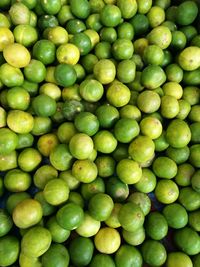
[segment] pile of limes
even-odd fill
[[[200,7],[198,1],[148,0],[0,0],[0,221],[0,266],[41,267],[147,267],[200,267],[200,59]]]

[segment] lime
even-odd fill
[[[67,87],[72,85],[76,82],[77,76],[75,70],[72,65],[67,64],[63,63],[62,64],[58,64],[55,69],[54,76],[56,81],[60,86]]]
[[[55,207],[50,204],[45,200],[43,191],[41,191],[37,192],[34,196],[35,201],[36,200],[40,203],[42,210],[43,216],[48,216],[54,213],[55,211]],[[42,222],[41,220],[39,223]]]
[[[45,66],[46,65],[53,63],[55,59],[56,48],[54,43],[49,40],[47,40],[43,39],[38,41],[34,44],[32,52],[33,52],[33,57],[38,60],[42,62]]]
[[[200,105],[195,105],[193,106],[192,106],[188,117],[189,117],[190,120],[194,122],[200,122],[200,118],[199,113],[200,109]]]
[[[9,14],[12,22],[14,25],[23,24],[29,24],[30,18],[30,11],[28,7],[22,3],[18,2],[12,5],[9,10]],[[23,16],[21,15],[22,13],[23,15]]]
[[[41,262],[37,259],[39,258],[26,256],[25,254],[24,254],[20,252],[19,257],[19,263],[21,267],[29,266],[40,267],[41,267]]]
[[[179,119],[175,119],[171,121],[171,122],[168,126],[166,132],[166,139],[170,146],[174,147],[175,148],[180,148],[184,147],[190,142],[191,136],[191,132],[189,127],[187,123],[186,122]]]
[[[30,187],[31,183],[31,177],[29,173],[24,172],[19,169],[14,169],[7,172],[4,178],[4,182],[5,188],[11,192],[16,192],[25,191]]]
[[[137,162],[134,161],[130,159],[123,159],[117,163],[116,172],[118,176],[121,181],[127,184],[133,184],[137,183],[140,179],[142,175],[142,170]]]
[[[179,53],[178,62],[179,64],[182,69],[187,71],[191,71],[195,70],[200,67],[200,61],[198,60],[199,58],[200,52],[200,48],[195,46],[190,46],[181,51],[180,55]]]
[[[12,215],[13,219],[14,222],[17,227],[24,229],[28,228],[38,223],[42,218],[42,208],[39,202],[33,199],[26,199],[17,204],[13,211]]]
[[[142,72],[141,81],[144,86],[148,89],[154,89],[160,86],[165,82],[166,78],[166,76],[162,68],[158,66],[154,65],[149,65],[151,66],[147,66]]]
[[[167,257],[166,266],[167,267],[171,267],[175,266],[180,267],[182,266],[187,267],[192,267],[193,265],[191,260],[189,256],[186,254],[182,252],[170,252]]]
[[[152,113],[158,110],[160,106],[161,102],[160,96],[156,92],[148,90],[144,90],[144,91],[140,93],[137,99],[137,105],[140,110],[141,111],[147,113]]]
[[[86,30],[86,26],[84,22],[81,20],[73,18],[71,18],[67,21],[66,25],[66,29],[69,34],[74,34],[82,32],[85,30]],[[70,9],[70,6],[69,7]],[[70,38],[70,35],[69,36]]]
[[[36,169],[37,167],[40,163],[42,159],[42,157],[40,153],[34,148],[25,148],[25,149],[21,151],[18,157],[18,164],[21,169],[26,172],[30,172]]]
[[[105,228],[101,228],[97,234],[95,235],[94,242],[96,248],[99,252],[107,254],[112,254],[117,251],[120,246],[121,242],[120,234],[119,233],[116,229],[108,227],[103,227]]]
[[[57,130],[57,134],[58,138],[61,143],[69,143],[70,139],[75,135],[76,131],[76,129],[73,123],[71,122],[65,122],[61,124],[60,124]]]
[[[5,86],[10,87],[20,86],[22,85],[24,81],[24,77],[22,71],[18,68],[12,66],[7,63],[5,63],[0,66],[0,71],[1,81]]]
[[[102,97],[104,92],[104,89],[101,83],[98,81],[94,79],[86,79],[81,83],[79,88],[79,92],[83,99],[90,102],[95,102],[99,101]]]
[[[195,19],[198,13],[198,7],[196,3],[192,1],[185,1],[178,6],[176,16],[176,20],[178,24],[183,25],[188,25],[192,23]]]
[[[77,133],[70,139],[69,146],[70,154],[71,152],[72,156],[76,158],[81,160],[82,159],[87,159],[92,152],[94,147],[93,140],[87,134],[83,133]]]
[[[191,183],[191,178],[195,172],[195,170],[193,166],[191,164],[187,163],[184,163],[178,166],[178,168],[177,175],[176,173],[175,179],[176,183],[180,186],[189,186]]]
[[[142,267],[142,262],[143,262],[141,253],[140,253],[138,249],[133,246],[129,245],[123,244],[116,253],[115,256],[115,258],[116,266],[120,267],[131,266],[131,265],[137,267]]]
[[[133,42],[132,44],[131,40],[123,38],[120,38],[115,41],[114,42],[112,46],[112,53],[115,59],[118,60],[126,60],[130,59],[133,55],[134,49]]]
[[[69,151],[68,146],[64,144],[59,144],[53,148],[50,153],[50,162],[54,168],[58,169],[56,170],[64,171],[70,168],[72,163],[72,158],[73,158]]]
[[[52,237],[52,241],[56,242],[57,243],[61,243],[65,242],[68,238],[70,234],[70,231],[63,228],[59,225],[57,221],[55,216],[52,217],[47,221],[46,226],[47,228],[50,232]]]
[[[142,226],[143,226],[144,220],[144,214],[141,209],[137,204],[133,203],[125,203],[121,208],[119,212],[118,218],[120,223],[121,223],[122,228],[126,230],[127,231],[133,232]]]
[[[90,136],[94,135],[98,130],[99,128],[99,122],[96,116],[89,112],[82,112],[76,115],[75,119],[74,123],[79,132],[85,133],[86,134]]]
[[[114,174],[115,170],[115,165],[116,165],[115,161],[111,156],[103,155],[102,156],[98,156],[95,161],[95,163],[98,169],[98,173],[100,177],[108,177]]]
[[[10,216],[4,209],[0,209],[0,216],[1,220],[0,227],[0,237],[2,237],[8,234],[11,229],[13,225],[13,224],[12,220]]]
[[[95,180],[97,176],[98,170],[97,172],[97,167],[94,162],[89,159],[84,159],[82,160],[77,160],[73,163],[72,168],[72,175],[79,181],[85,183],[89,183]]]
[[[130,232],[123,229],[122,231],[122,235],[127,244],[134,246],[137,246],[143,243],[145,239],[145,232],[144,227],[141,227],[139,228],[133,232]]]
[[[178,64],[174,63],[173,63],[171,64],[170,64],[166,67],[165,72],[167,77],[167,81],[168,80],[172,82],[176,82],[178,83],[182,81],[183,77],[183,71]]]
[[[197,192],[199,192],[200,190],[200,183],[199,185],[200,179],[200,173],[198,169],[194,174],[191,179],[191,184],[193,189]]]
[[[106,254],[101,253],[97,253],[99,254],[94,255],[91,261],[89,266],[92,267],[103,267],[105,266],[110,267],[114,267],[116,266],[114,262],[114,261],[111,256]]]
[[[141,14],[137,13],[135,16],[130,19],[130,23],[132,24],[134,29],[135,35],[139,36],[147,32],[147,31],[149,27],[149,21],[147,17],[143,14]]]
[[[164,9],[158,6],[152,6],[148,12],[147,15],[148,20],[149,18],[149,23],[152,28],[154,28],[158,26],[163,22],[165,21],[165,13]]]
[[[14,87],[10,89],[7,94],[7,101],[10,108],[13,109],[25,110],[29,107],[30,101],[30,96],[26,89],[25,89],[21,87]]]
[[[191,228],[186,226],[186,227],[183,228],[176,231],[174,235],[174,240],[177,247],[183,251],[188,255],[195,255],[199,253],[200,251],[200,238],[197,232],[192,229]]]
[[[59,26],[54,26],[56,27],[53,27],[49,29],[48,30],[47,36],[48,40],[52,41],[55,45],[60,45],[65,43],[68,42],[68,33],[63,27]]]
[[[16,133],[8,128],[1,128],[0,131],[0,154],[8,154],[16,149],[18,141],[18,137]]]
[[[114,81],[107,89],[106,93],[106,97],[109,103],[114,106],[117,107],[122,107],[129,103],[131,97],[131,93],[128,87],[124,84],[118,81]]]
[[[122,16],[124,19],[128,19],[132,18],[136,14],[138,5],[136,0],[127,0],[129,1],[123,0],[117,0],[117,5],[120,9]]]
[[[138,135],[139,135],[139,126],[136,120],[129,118],[122,118],[118,120],[114,127],[114,134],[116,138],[119,142],[125,143],[129,143],[131,141]]]
[[[45,66],[41,61],[33,59],[32,58],[30,62],[24,69],[24,74],[26,78],[29,82],[39,83],[43,81],[45,78],[46,74],[46,70]]]
[[[177,174],[178,169],[176,163],[171,159],[167,157],[158,157],[154,160],[153,165],[153,170],[156,176],[162,178],[170,179],[176,176]]]
[[[53,148],[54,148],[58,145],[59,141],[56,135],[51,133],[46,133],[48,134],[45,134],[39,137],[37,144],[37,147],[40,153],[44,156],[49,156]]]
[[[163,214],[165,217],[167,221],[169,227],[176,229],[177,229],[185,227],[188,222],[188,215],[186,210],[183,206],[178,203],[171,203],[173,204],[166,205],[163,210]]]
[[[10,235],[6,235],[6,236],[0,238],[0,265],[3,266],[9,266],[15,263],[16,260],[18,259],[19,253],[20,248],[19,241],[16,237]]]
[[[84,215],[84,219],[80,226],[77,229],[76,227],[76,232],[81,236],[86,237],[90,237],[96,235],[100,228],[100,222],[96,220],[92,217],[88,214],[90,213],[85,213]]]
[[[50,232],[46,229],[40,226],[35,226],[31,228],[24,234],[24,235],[21,242],[21,252],[25,254],[26,256],[31,257],[39,257],[45,253],[49,248],[51,243],[51,236]]]
[[[154,174],[151,170],[147,168],[143,168],[142,171],[142,175],[139,181],[135,184],[134,185],[137,190],[144,193],[148,193],[153,191],[156,185],[156,176]]]
[[[52,244],[48,250],[48,251],[43,254],[42,257],[42,266],[47,267],[51,267],[55,266],[55,264],[61,267],[68,266],[69,262],[69,254],[67,248],[64,247],[66,246],[59,244]]]
[[[118,78],[120,82],[125,83],[129,83],[134,81],[136,72],[136,66],[134,62],[135,61],[129,60],[121,60],[117,66],[117,78]]]
[[[59,63],[62,63],[74,65],[78,62],[80,57],[80,53],[78,47],[76,45],[68,43],[64,43],[66,44],[62,44],[57,48],[56,52],[56,56]]]
[[[165,262],[167,258],[167,255],[166,250],[163,244],[158,241],[152,240],[146,240],[142,245],[141,250],[143,258],[146,263],[151,266],[162,266]]]
[[[116,203],[115,202],[114,207],[109,217],[108,218],[105,222],[106,225],[112,228],[117,228],[121,226],[120,221],[119,223],[118,215],[120,210],[122,206],[122,204],[120,203]]]
[[[82,33],[77,33],[73,35],[72,40],[71,38],[70,42],[77,46],[80,52],[81,57],[82,56],[88,54],[92,48],[92,44],[90,39],[87,34],[80,32]]]
[[[185,146],[181,148],[174,148],[170,146],[171,147],[168,147],[166,151],[166,155],[173,160],[178,164],[184,163],[189,157],[190,151],[188,146]]]
[[[40,94],[33,99],[32,103],[32,107],[36,115],[46,117],[51,116],[55,113],[56,109],[56,101],[51,97],[45,94]]]
[[[171,180],[162,179],[158,181],[155,190],[155,195],[159,202],[160,202],[164,204],[169,204],[175,202],[178,198],[179,194],[179,190],[178,187],[175,182]]]
[[[199,232],[200,230],[200,222],[199,217],[200,213],[198,209],[197,211],[192,211],[194,212],[189,213],[189,224],[195,231]]]
[[[84,19],[86,19],[88,16],[90,12],[90,5],[87,0],[74,0],[76,1],[71,1],[70,3],[70,7],[72,14],[79,18]]]
[[[100,36],[101,40],[106,42],[113,43],[117,38],[117,33],[115,29],[116,28],[110,27],[103,27],[100,31]]]
[[[167,235],[168,231],[168,225],[167,221],[163,215],[161,213],[157,212],[153,212],[149,214],[145,220],[145,228],[147,235],[151,238],[155,240],[160,240],[164,238]]]
[[[96,108],[96,110],[95,113],[98,119],[100,126],[104,128],[108,128],[112,127],[119,118],[119,112],[117,108],[111,105],[107,104],[104,104]]]
[[[80,226],[84,219],[84,213],[82,208],[78,205],[74,203],[68,203],[61,207],[57,212],[56,217],[58,224],[62,227],[67,230],[72,230],[77,228]]]
[[[96,133],[93,139],[94,144],[94,148],[98,151],[102,153],[103,153],[107,154],[112,152],[116,149],[117,145],[117,141],[113,134],[110,132],[106,130],[100,130],[100,131]]]
[[[11,130],[17,133],[23,134],[24,133],[28,133],[32,130],[34,121],[33,118],[33,116],[29,113],[24,111],[18,110],[12,110],[8,113],[7,120],[7,124]]]
[[[181,188],[178,200],[180,203],[180,204],[184,206],[187,211],[194,211],[199,209],[200,205],[200,200],[199,193],[194,190],[190,187],[183,187],[185,188]]]
[[[51,2],[47,2],[43,0],[41,2],[41,6],[46,13],[50,15],[57,14],[61,7],[61,0],[52,0]]]
[[[20,192],[18,193],[14,193],[9,196],[6,202],[6,208],[9,214],[13,214],[12,213],[17,204],[26,199],[31,198],[31,196],[26,192]]]
[[[67,201],[67,200],[69,196],[69,189],[65,181],[61,179],[51,179],[51,180],[47,182],[44,188],[43,195],[44,193],[44,197],[47,202],[52,205],[59,205]]]
[[[121,21],[121,12],[119,7],[111,4],[108,4],[104,6],[100,12],[100,16],[101,22],[104,26],[109,27],[114,27],[118,25]]]
[[[136,137],[130,144],[128,150],[129,154],[133,160],[134,160],[139,163],[144,163],[148,161],[153,158],[155,146],[153,141],[149,137],[140,135],[141,136]]]
[[[147,36],[147,38],[150,44],[154,44],[159,46],[162,49],[166,49],[170,44],[172,39],[172,35],[170,29],[169,31],[168,27],[159,25],[151,30]]]
[[[114,204],[112,199],[108,194],[102,193],[98,193],[96,194],[90,198],[88,206],[89,214],[96,220],[100,221],[104,221],[108,219],[111,214]]]
[[[0,29],[0,51],[2,52],[5,47],[10,44],[14,43],[14,37],[13,33],[8,29],[10,28],[4,27],[2,26]]]
[[[116,73],[116,69],[114,64],[111,60],[107,59],[100,59],[95,65],[93,71],[95,77],[100,83],[104,84],[108,84],[114,81]]]
[[[129,195],[128,200],[128,202],[130,202],[137,205],[141,208],[142,211],[145,216],[150,212],[151,206],[151,201],[147,194],[141,192],[137,192],[137,191]]]
[[[151,117],[152,116],[148,116],[144,118],[140,121],[140,129],[142,134],[147,136],[151,138],[151,139],[155,139],[159,137],[162,133],[162,125],[159,119]]]
[[[123,23],[119,25],[117,29],[118,37],[118,38],[122,39],[120,38],[124,39],[123,38],[132,40],[134,36],[134,29],[131,23],[127,22],[123,22]]]
[[[36,30],[33,26],[29,25],[18,25],[14,28],[13,32],[16,42],[26,47],[30,47],[30,46],[34,45],[34,44],[38,39],[38,34]]]
[[[129,194],[129,190],[128,185],[121,181],[116,177],[110,177],[107,182],[106,187],[106,192],[111,196],[113,200],[117,202],[121,202],[125,200],[128,196]]]

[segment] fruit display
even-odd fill
[[[0,267],[143,267],[200,267],[200,76],[200,4],[197,0],[30,0],[0,0]]]

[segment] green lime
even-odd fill
[[[58,145],[59,141],[56,135],[51,133],[46,133],[48,134],[45,134],[39,137],[39,138],[37,142],[37,147],[40,153],[44,156],[49,156],[53,148],[54,148]]]
[[[116,73],[116,68],[114,64],[111,60],[107,59],[101,59],[94,65],[93,72],[95,77],[100,83],[104,84],[108,84],[114,81]]]
[[[168,231],[168,223],[164,216],[161,213],[157,212],[151,212],[145,219],[145,229],[148,236],[152,239],[156,240],[160,240],[164,238],[167,235]]]
[[[103,156],[98,156],[95,161],[95,163],[98,169],[98,173],[100,177],[108,177],[113,175],[115,171],[115,166],[116,164],[114,159],[110,156],[106,155],[101,155]]]
[[[12,66],[7,63],[5,63],[0,66],[0,71],[1,81],[5,86],[10,87],[20,86],[22,85],[24,81],[24,77],[22,71],[18,68]]]
[[[68,32],[65,30],[66,29],[60,26],[56,26],[54,27],[53,27],[49,29],[48,30],[47,36],[48,40],[52,41],[55,45],[61,45],[67,42],[68,42]]]
[[[4,178],[4,184],[6,189],[11,192],[16,192],[25,191],[30,187],[31,183],[31,177],[29,173],[24,172],[19,169],[14,169],[7,172]]]
[[[0,171],[6,171],[17,167],[17,155],[16,151],[14,151],[10,152],[10,153],[6,155],[1,155],[0,153]]]
[[[192,267],[193,265],[193,264],[189,256],[186,254],[182,252],[170,252],[167,257],[166,266],[167,267],[171,267],[175,266],[180,267],[182,266],[187,267]]]
[[[149,169],[147,168],[143,168],[142,171],[142,176],[139,181],[135,184],[134,185],[135,187],[139,192],[148,193],[152,192],[155,189],[156,185],[156,177],[153,172]]]
[[[72,163],[72,158],[73,158],[69,151],[68,146],[65,144],[58,144],[58,145],[54,147],[50,153],[50,162],[54,168],[55,168],[60,171],[64,171],[70,168]]]
[[[184,206],[187,211],[194,211],[199,209],[200,205],[200,198],[199,193],[194,190],[190,187],[185,187],[180,189],[180,192],[178,200],[180,204]]]
[[[79,88],[79,92],[83,99],[90,102],[96,102],[100,100],[103,95],[104,91],[104,89],[101,83],[98,81],[94,79],[88,79],[86,80],[85,80],[81,83]]]
[[[110,267],[114,267],[116,266],[114,262],[114,261],[111,256],[106,254],[101,253],[97,253],[99,254],[94,255],[91,261],[89,266],[92,267],[103,267],[105,266]]]
[[[14,87],[10,89],[7,94],[7,99],[9,107],[12,109],[26,110],[29,106],[30,102],[30,96],[26,89],[25,89],[21,87]]]
[[[47,229],[40,226],[35,226],[31,228],[24,234],[24,235],[21,242],[21,252],[25,254],[26,256],[31,257],[39,257],[45,253],[49,248],[51,243],[52,238],[50,233]]]
[[[189,213],[189,224],[195,231],[199,232],[200,230],[200,222],[199,217],[200,213],[198,209],[197,211],[192,211],[194,212]]]
[[[148,20],[149,18],[149,23],[152,28],[154,28],[158,26],[163,22],[165,21],[165,13],[164,9],[158,6],[152,6],[148,12],[147,15]]]
[[[65,181],[61,179],[59,179],[55,178],[57,179],[52,179],[46,183],[45,187],[43,192],[45,200],[50,204],[53,205],[59,205],[67,201],[67,200],[69,196],[69,189]]]
[[[151,201],[147,194],[140,192],[136,191],[136,192],[131,193],[128,198],[128,202],[138,205],[141,209],[143,213],[145,216],[150,212],[151,206]]]
[[[89,213],[85,213],[84,215],[84,219],[80,226],[77,229],[76,227],[76,231],[80,236],[85,237],[90,237],[96,235],[100,228],[100,222],[96,220],[89,215]]]
[[[68,43],[64,43],[59,46],[56,51],[56,56],[59,63],[62,63],[74,65],[78,62],[80,57],[80,53],[78,47],[76,45]]]
[[[34,196],[34,199],[38,201],[40,204],[42,208],[43,216],[48,216],[54,213],[55,211],[55,207],[48,203],[44,197],[44,195],[43,191],[41,191],[37,192]]]
[[[31,198],[31,196],[26,192],[20,192],[18,193],[14,193],[9,196],[6,201],[6,208],[9,214],[12,214],[13,211],[17,204],[18,204],[22,201],[26,199]]]
[[[122,206],[122,204],[120,203],[114,203],[114,207],[110,215],[106,221],[105,222],[106,225],[112,228],[117,228],[121,226],[120,221],[119,223],[118,215],[120,210]]]
[[[200,53],[200,47],[190,46],[181,51],[180,55],[179,53],[178,62],[179,64],[182,69],[187,71],[191,71],[195,70],[200,67],[200,61],[198,60]]]
[[[200,238],[197,232],[192,229],[191,228],[186,226],[186,227],[183,228],[176,231],[174,235],[174,240],[177,247],[183,251],[188,255],[195,255],[199,253],[200,251]]]
[[[118,26],[117,29],[118,38],[123,39],[123,38],[132,40],[134,36],[134,28],[131,23],[127,22],[124,22]]]
[[[120,9],[122,16],[124,19],[128,19],[132,18],[136,14],[138,5],[136,0],[117,0],[117,4]]]
[[[160,86],[165,82],[166,78],[166,76],[162,68],[158,66],[154,65],[148,65],[142,72],[141,81],[144,86],[148,89],[154,89]]]
[[[153,141],[149,137],[140,135],[141,136],[136,137],[130,144],[128,150],[129,154],[133,160],[134,160],[139,163],[144,163],[148,161],[153,158],[155,146]]]
[[[170,44],[172,39],[172,35],[170,29],[169,31],[168,27],[159,25],[160,26],[158,26],[154,28],[148,33],[147,38],[150,44],[154,44],[159,46],[162,49],[166,49]]]
[[[119,142],[125,143],[129,143],[131,141],[137,136],[139,135],[139,126],[136,120],[129,118],[122,118],[118,120],[114,127],[114,134],[116,138]]]
[[[118,25],[121,21],[121,17],[122,15],[119,7],[115,5],[111,4],[108,4],[104,6],[100,12],[100,16],[101,22],[104,26],[109,27],[114,27]]]
[[[185,146],[181,148],[174,148],[170,146],[169,146],[166,151],[166,155],[173,160],[178,164],[180,164],[186,162],[189,157],[190,151],[189,147],[187,146]]]
[[[56,242],[57,243],[62,243],[66,241],[70,235],[70,231],[65,229],[59,225],[57,221],[55,216],[52,217],[47,221],[46,226],[47,228],[50,232],[52,237],[52,241]]]
[[[189,186],[191,183],[191,179],[194,173],[195,173],[195,169],[194,168],[191,164],[187,163],[183,163],[178,166],[178,170],[176,175],[175,178],[176,183],[180,186]]]
[[[130,39],[120,38],[115,41],[114,42],[112,46],[112,51],[113,57],[117,60],[126,60],[131,59],[132,55],[133,57],[134,48],[133,44]]]
[[[179,25],[188,25],[192,23],[195,19],[198,13],[198,7],[196,3],[192,1],[185,1],[178,6],[176,16],[176,20]]]
[[[8,128],[1,128],[0,131],[0,154],[8,154],[16,149],[18,142],[18,137],[16,133]]]
[[[138,97],[137,100],[137,105],[140,110],[141,111],[147,113],[152,113],[158,110],[160,106],[161,102],[160,96],[155,92],[150,90],[146,90],[142,92],[141,92]]]
[[[26,199],[17,204],[13,211],[12,215],[13,219],[14,222],[17,227],[24,229],[28,228],[38,223],[42,218],[43,213],[42,212],[42,208],[39,202],[33,199]]]
[[[80,52],[81,57],[82,56],[85,55],[89,53],[92,47],[92,44],[90,39],[86,34],[81,32],[82,33],[77,33],[73,35],[72,39],[69,41],[78,47]]]
[[[137,162],[133,160],[129,159],[123,159],[117,163],[116,172],[118,176],[121,181],[127,184],[133,184],[137,183],[140,179],[142,175],[142,170]]]
[[[19,254],[20,248],[19,240],[14,236],[8,235],[5,236],[0,238],[0,265],[3,266],[9,266],[15,263],[18,258]]]
[[[10,216],[4,209],[0,209],[0,219],[1,217],[0,224],[0,237],[2,237],[8,234],[9,232],[12,228],[13,224],[12,220]]]
[[[109,103],[114,106],[116,107],[120,107],[124,106],[129,103],[131,97],[131,93],[128,87],[124,84],[118,81],[114,81],[107,89],[106,93],[106,97]]]
[[[97,168],[94,162],[88,159],[85,159],[81,160],[76,160],[72,166],[72,175],[79,181],[85,183],[89,183],[95,180],[97,176],[98,170],[97,172]]]
[[[52,267],[56,265],[62,267],[68,266],[69,262],[69,254],[67,249],[64,245],[58,244],[52,244],[48,250],[48,251],[43,254],[42,257],[42,266],[47,267]]]
[[[113,152],[117,146],[117,141],[112,133],[106,130],[102,130],[98,132],[97,132],[94,137],[93,140],[95,149],[100,152],[105,154]]]
[[[38,35],[37,31],[33,26],[29,25],[18,25],[14,28],[13,32],[16,42],[23,45],[23,46],[28,47],[32,46],[38,39]]]
[[[58,64],[55,69],[54,76],[56,81],[60,86],[67,87],[73,85],[76,81],[77,78],[75,70],[73,66],[68,64],[64,64]]]
[[[49,40],[47,40],[43,39],[36,42],[33,47],[33,57],[38,60],[40,61],[45,65],[47,65],[53,63],[55,59],[56,48],[54,43]]]
[[[112,199],[108,194],[102,193],[98,193],[96,194],[90,198],[88,206],[89,214],[96,220],[100,221],[104,221],[108,219],[111,214],[114,204]]]
[[[36,169],[39,164],[41,163],[42,157],[40,153],[34,148],[25,148],[25,149],[21,151],[18,157],[18,164],[21,169],[26,172],[30,172]]]
[[[162,125],[159,119],[151,117],[152,116],[148,116],[144,118],[140,121],[140,129],[142,134],[147,136],[151,138],[151,139],[155,139],[159,137],[162,133]]]
[[[41,6],[45,12],[46,13],[50,15],[52,15],[57,14],[61,7],[61,0],[53,0],[49,2],[50,1],[46,2],[45,0],[41,0]]]
[[[178,203],[171,203],[173,204],[166,205],[163,210],[163,214],[165,217],[167,221],[169,227],[176,229],[177,229],[185,227],[188,222],[188,215],[186,210],[183,206]]]
[[[95,235],[94,242],[95,246],[98,251],[102,253],[108,254],[112,254],[118,250],[120,246],[121,242],[121,238],[119,233],[116,229],[108,227],[104,227],[99,230],[99,232]]]
[[[174,82],[180,83],[182,81],[183,77],[183,71],[178,64],[174,63],[171,63],[173,64],[170,64],[166,67],[165,71],[167,78],[167,80]]]
[[[120,61],[118,65],[117,66],[117,78],[118,78],[120,82],[125,83],[130,83],[134,81],[136,72],[136,63],[135,65],[134,61],[130,60],[126,59],[128,60],[124,60]]]
[[[32,130],[34,122],[33,116],[30,113],[19,110],[12,110],[8,113],[7,120],[7,124],[11,130],[12,130],[17,133],[21,134],[25,133],[29,133]]]
[[[14,36],[12,32],[10,31],[8,27],[2,26],[0,29],[0,36],[1,34],[0,41],[0,51],[2,52],[5,47],[9,44],[15,43],[14,42]]]
[[[168,126],[166,132],[166,139],[170,146],[174,147],[175,148],[180,148],[184,147],[190,142],[191,136],[191,132],[189,127],[187,123],[186,122],[179,119],[175,119],[171,121],[171,122]]]
[[[111,105],[107,104],[103,104],[96,109],[95,113],[98,119],[100,126],[104,128],[108,128],[112,127],[119,118],[119,112],[117,108]]]
[[[67,21],[66,25],[66,29],[69,34],[74,34],[82,32],[87,29],[86,28],[86,27],[85,23],[81,20],[73,18],[71,18]],[[70,6],[69,7],[70,9]]]
[[[153,165],[153,170],[156,176],[160,178],[164,178],[169,179],[174,178],[177,174],[178,169],[176,163],[171,159],[167,157],[158,157],[154,160]]]
[[[94,135],[98,130],[99,128],[99,122],[96,116],[89,112],[82,112],[76,115],[75,119],[74,123],[79,132],[85,133],[86,134],[90,136]]]
[[[134,29],[135,35],[138,36],[145,34],[148,31],[149,27],[149,21],[147,17],[143,14],[142,14],[136,13],[138,14],[134,14],[136,15],[130,19],[130,23],[131,23]]]
[[[76,158],[81,160],[82,159],[87,159],[92,152],[94,147],[93,141],[91,138],[91,137],[84,133],[77,133],[70,139],[69,146],[70,154],[71,152],[72,156]]]
[[[191,179],[191,183],[192,187],[196,192],[200,192],[200,173],[198,169],[196,172],[195,170],[195,172]]]
[[[141,227],[139,228],[133,232],[130,232],[123,229],[122,231],[122,235],[127,244],[134,246],[137,246],[143,243],[145,239],[145,231],[143,227]]]
[[[72,230],[77,228],[80,226],[84,219],[84,213],[82,208],[78,205],[74,203],[68,203],[61,207],[57,212],[56,217],[58,224],[62,227],[67,230]]]
[[[169,204],[175,202],[178,198],[179,194],[179,190],[178,187],[174,181],[165,179],[162,179],[158,181],[155,189],[155,195],[158,201],[164,204]]]
[[[51,116],[55,113],[56,109],[56,101],[51,97],[45,94],[40,94],[33,99],[32,103],[32,107],[36,115],[46,117]]]
[[[192,106],[188,117],[189,117],[190,120],[194,122],[200,122],[200,118],[199,113],[200,109],[200,105],[195,105],[193,106]]]
[[[90,13],[90,5],[88,1],[86,0],[74,0],[76,1],[71,1],[70,3],[70,7],[72,14],[79,18],[84,19],[86,19]]]
[[[137,267],[142,267],[142,262],[143,262],[141,253],[140,253],[138,249],[133,246],[125,244],[123,244],[116,253],[115,256],[115,258],[116,266],[120,267],[131,266],[131,265]]]
[[[121,202],[125,200],[128,196],[129,194],[129,190],[128,185],[121,181],[116,177],[110,177],[107,182],[106,185],[106,192],[111,196],[113,200],[117,202]]]
[[[144,220],[144,214],[140,207],[137,204],[133,203],[129,202],[131,203],[125,203],[121,208],[119,212],[118,218],[120,223],[121,223],[122,228],[126,230],[127,231],[133,232],[142,226],[143,226]]]
[[[117,30],[116,32],[115,28],[111,27],[103,27],[100,31],[100,36],[101,40],[106,42],[113,43],[115,40],[116,42],[117,36]]]
[[[142,245],[141,250],[143,258],[146,263],[151,266],[162,266],[165,262],[167,258],[167,253],[165,248],[163,244],[158,241],[154,240],[146,240]]]

